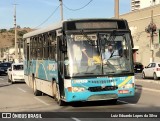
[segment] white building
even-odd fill
[[[139,10],[140,9],[153,6],[159,4],[160,4],[160,0],[131,0],[131,11]]]

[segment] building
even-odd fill
[[[155,5],[160,4],[160,0],[131,0],[131,10],[133,11],[141,9],[148,7],[154,6]]]
[[[119,16],[119,18],[122,18],[127,20],[131,31],[134,43],[134,49],[133,47],[134,55],[134,61],[143,63],[146,67],[147,66],[149,62],[154,62],[152,61],[158,62],[156,61],[160,62],[160,35],[159,37],[160,29],[160,4],[145,8],[135,11],[125,14]],[[156,25],[157,29],[154,33],[153,36],[153,42],[152,40],[151,33],[148,33],[145,31],[152,21],[153,19],[153,23]]]

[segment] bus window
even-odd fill
[[[49,41],[49,58],[53,60],[55,60],[56,52],[56,47],[57,49],[56,44],[57,46],[56,41],[56,35],[57,34],[54,33],[50,34]]]
[[[46,33],[43,37],[43,57],[44,59],[48,59],[49,51],[48,43],[49,39],[48,33],[47,35]]]
[[[39,37],[38,38],[37,47],[38,45],[37,52],[37,57],[38,59],[42,59],[43,53],[42,48],[43,50],[42,46],[43,42],[42,37],[43,36]]]

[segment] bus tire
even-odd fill
[[[34,79],[33,84],[33,91],[35,96],[42,96],[42,92],[38,90],[37,91],[36,85],[36,81]]]
[[[67,104],[61,99],[60,95],[60,92],[57,84],[56,86],[56,91],[55,100],[58,104],[60,106],[65,106]]]

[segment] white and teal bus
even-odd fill
[[[24,67],[25,81],[28,86],[32,88],[34,93],[36,96],[41,95],[44,93],[54,97],[59,105],[63,105],[67,102],[85,101],[89,101],[110,100],[114,103],[116,103],[118,98],[123,97],[135,96],[135,89],[133,61],[133,52],[132,54],[133,43],[130,30],[129,29],[127,21],[122,19],[78,19],[76,20],[68,20],[57,23],[45,28],[40,29],[26,34],[23,36],[24,44]],[[108,45],[113,45],[113,52],[116,51],[117,55],[113,54],[107,59],[103,60],[104,59],[103,55]]]

